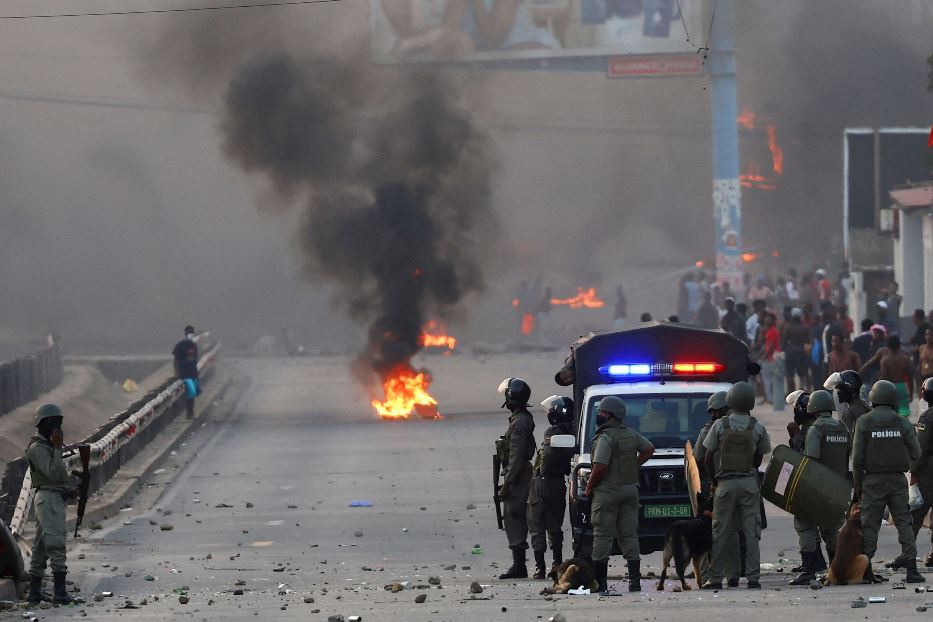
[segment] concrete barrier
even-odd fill
[[[20,406],[36,399],[57,386],[62,382],[64,371],[62,356],[62,347],[58,342],[16,360],[0,363],[0,415],[8,413]]]

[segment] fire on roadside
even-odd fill
[[[418,371],[405,364],[397,367],[384,376],[382,383],[384,396],[382,401],[373,398],[371,404],[381,418],[387,420],[406,419],[414,415],[428,419],[440,419],[441,417],[437,409],[437,400],[427,392],[431,383],[431,376],[425,371]]]
[[[527,313],[522,316],[521,329],[522,334],[526,335],[530,335],[534,331],[535,325],[535,314]]]
[[[450,335],[446,334],[446,330],[440,323],[435,320],[430,320],[422,329],[420,340],[422,347],[429,348],[445,348],[448,350],[455,350],[457,343],[457,339]]]
[[[551,298],[550,303],[555,306],[564,305],[574,308],[601,308],[605,306],[605,302],[599,298],[595,287],[586,288],[578,287],[576,296],[561,299],[559,298]]]

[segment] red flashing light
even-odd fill
[[[714,374],[721,371],[725,368],[722,364],[711,362],[692,362],[688,363],[673,363],[673,369],[674,373],[691,374]]]

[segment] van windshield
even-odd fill
[[[697,394],[627,395],[617,395],[626,404],[626,415],[624,423],[644,436],[658,448],[683,448],[687,440],[694,443],[702,426],[710,419],[707,410],[708,393]],[[587,404],[586,428],[584,436],[584,451],[590,453],[596,429],[596,414],[600,400],[605,396],[591,397]]]

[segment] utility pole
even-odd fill
[[[739,180],[739,161],[737,115],[737,98],[734,27],[736,0],[714,0],[709,47],[709,66],[710,70],[713,153],[713,195],[716,242],[716,266],[718,283],[728,282],[734,292],[738,292],[742,285],[741,191]]]

